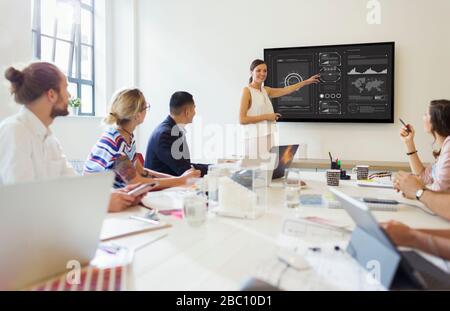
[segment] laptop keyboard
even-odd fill
[[[398,205],[390,204],[386,204],[370,203],[366,203],[366,204],[371,211],[391,211],[395,212],[398,211]]]

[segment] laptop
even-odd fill
[[[420,289],[435,290],[450,289],[450,275],[427,260],[414,251],[399,251],[395,245],[379,224],[369,209],[366,204],[351,197],[334,188],[328,188],[336,197],[353,220],[357,226],[357,230],[361,230],[362,236],[367,235],[365,241],[361,241],[362,249],[357,250],[351,247],[351,242],[348,251],[357,260],[364,257],[369,258],[376,258],[383,263],[380,270],[381,274],[380,278],[382,283],[386,288],[397,289]],[[359,262],[363,267],[367,268],[365,262]],[[368,241],[374,241],[368,248]],[[377,248],[378,243],[383,246]]]
[[[295,145],[273,146],[270,151],[270,156],[266,159],[252,159],[244,158],[241,163],[241,167],[251,167],[258,166],[266,164],[267,172],[268,172],[267,179],[268,184],[270,184],[270,181],[276,179],[284,177],[285,169],[290,167],[293,161],[295,155],[300,145]]]
[[[19,184],[0,187],[0,227],[2,231],[0,238],[0,290],[13,290],[25,288],[49,278],[71,270],[75,260],[82,266],[90,262],[94,257],[98,244],[103,221],[106,215],[114,176],[111,172],[79,177],[74,177],[48,181]]]
[[[282,146],[274,147],[271,149],[271,153],[274,153],[278,155],[277,160],[277,165],[273,172],[272,177],[272,179],[276,179],[284,177],[285,171],[285,169],[289,168],[291,165],[293,161],[294,156],[296,153],[299,147],[299,145],[285,145],[287,146]]]

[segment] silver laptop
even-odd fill
[[[102,224],[107,212],[107,208],[113,182],[113,172],[80,177],[75,177],[49,181],[13,185],[0,187],[0,290],[10,290],[24,288],[53,276],[69,271],[67,264],[74,259],[82,265],[86,264],[94,257],[99,241]]]

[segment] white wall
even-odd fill
[[[18,108],[10,95],[8,82],[4,77],[4,73],[6,69],[13,64],[19,65],[24,62],[28,61],[31,55],[31,46],[32,42],[31,29],[31,9],[30,0],[18,0],[16,1],[0,1],[0,90],[0,120],[18,110]]]
[[[401,117],[419,128],[416,142],[424,160],[431,161],[430,146],[432,139],[421,131],[422,115],[431,99],[450,98],[450,91],[448,73],[450,69],[450,40],[448,40],[450,0],[381,0],[382,18],[380,25],[369,25],[366,20],[368,0],[245,0],[212,1],[206,0],[172,0],[160,1],[138,0],[138,35],[139,71],[138,80],[152,105],[152,109],[141,131],[141,147],[145,145],[151,130],[166,116],[169,97],[176,90],[189,90],[196,99],[198,113],[206,123],[237,123],[240,94],[249,77],[248,68],[254,58],[263,58],[263,48],[389,41],[396,41],[395,118]],[[308,123],[280,124],[281,143],[308,143],[308,158],[327,158],[327,152],[331,151],[342,159],[407,161],[398,136],[399,125],[397,120],[395,124],[314,124]]]
[[[366,0],[274,0],[218,1],[196,0],[187,1],[177,0],[158,1],[154,0],[106,0],[104,37],[105,53],[102,59],[105,69],[103,76],[97,74],[97,78],[103,80],[103,101],[96,104],[105,106],[114,90],[121,87],[137,85],[143,89],[152,107],[145,124],[141,127],[138,146],[143,152],[151,131],[167,114],[169,97],[175,90],[187,90],[194,94],[198,106],[197,111],[204,124],[236,124],[241,89],[247,83],[249,63],[255,58],[262,57],[264,47],[299,46],[396,40],[396,118],[401,117],[421,128],[421,116],[431,98],[450,98],[450,90],[447,73],[450,69],[450,42],[448,38],[450,1],[446,0],[382,0],[382,21],[380,25],[368,25],[366,21]],[[307,143],[309,158],[325,158],[329,150],[343,159],[386,160],[406,160],[397,135],[399,125],[322,124],[298,123],[294,124],[280,124],[282,143]],[[8,86],[2,75],[7,65],[27,63],[31,58],[31,0],[0,1],[0,120],[18,109],[8,92]],[[99,118],[64,118],[56,120],[53,128],[69,158],[84,158],[101,131]],[[425,160],[430,161],[431,157],[428,151],[432,140],[423,133],[418,132],[418,147]],[[207,138],[206,134],[194,138],[201,141]]]
[[[129,59],[135,52],[133,35],[134,15],[134,1],[112,0],[96,0],[96,4],[100,9],[96,17],[96,72],[97,83],[96,88],[96,97],[97,111],[102,117],[105,113],[107,104],[112,94],[117,88],[134,84],[134,67],[129,65]],[[19,106],[15,104],[8,91],[9,85],[3,77],[4,70],[10,65],[23,66],[30,62],[32,57],[31,24],[31,0],[25,0],[7,1],[0,1],[0,97],[0,120],[17,111]],[[101,117],[66,117],[64,118],[57,118],[52,126],[53,131],[60,141],[68,159],[85,159],[91,148],[98,138],[102,131],[101,122]]]

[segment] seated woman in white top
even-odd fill
[[[245,153],[246,157],[257,159],[264,153],[269,152],[273,144],[276,122],[281,115],[274,111],[270,98],[276,98],[290,94],[300,89],[305,86],[319,82],[319,75],[315,75],[306,80],[300,82],[293,85],[282,88],[272,88],[263,85],[267,77],[267,66],[263,60],[258,59],[253,61],[250,67],[251,76],[248,86],[244,87],[242,94],[240,108],[240,117],[239,115],[240,124],[244,125],[245,145]]]
[[[436,191],[450,192],[450,100],[432,100],[423,118],[425,132],[429,133],[434,137],[437,150],[432,153],[436,160],[433,165],[424,166],[419,156],[414,142],[415,134],[415,129],[411,124],[401,127],[400,135],[405,145],[407,155],[409,159],[410,166],[413,174],[418,175],[424,184],[429,186],[431,190]]]

